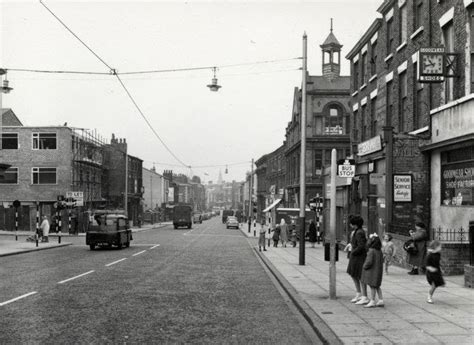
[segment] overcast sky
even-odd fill
[[[120,77],[157,133],[178,158],[187,165],[194,166],[192,172],[206,181],[216,180],[221,169],[224,180],[243,180],[252,158],[257,159],[279,147],[283,143],[286,125],[291,118],[293,88],[301,85],[301,60],[295,58],[302,57],[302,35],[306,31],[308,38],[308,70],[311,75],[321,75],[321,45],[329,33],[330,17],[334,18],[334,33],[343,46],[342,56],[346,55],[377,16],[376,10],[383,0],[303,1],[99,1],[43,1],[47,6],[108,65],[122,72],[247,64],[243,66],[217,68],[217,78],[222,88],[217,92],[210,92],[206,86],[212,79],[212,69],[192,71],[126,76]],[[127,139],[130,154],[145,160],[143,166],[150,169],[154,163],[159,172],[168,169],[189,174],[191,170],[183,168],[162,145],[136,109],[115,76],[47,74],[9,71],[8,78],[13,91],[3,96],[3,108],[12,108],[25,126],[67,125],[74,127],[93,129],[109,141],[112,133]],[[108,68],[75,38],[37,1],[0,1],[0,68],[109,72]],[[349,74],[349,66],[345,58],[342,63],[342,75]],[[287,60],[262,64],[251,64],[252,62]],[[223,165],[219,167],[199,168],[210,165]],[[228,163],[228,174],[223,174]]]

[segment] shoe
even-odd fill
[[[352,299],[351,300],[351,301],[349,302],[354,303],[358,302],[361,298],[362,297],[358,295],[356,296]]]
[[[264,247],[263,251],[267,251]]]
[[[363,307],[366,308],[372,308],[376,307],[376,304],[374,300],[370,300],[370,302]]]
[[[261,253],[261,248],[259,246],[259,250]]]
[[[384,303],[383,300],[378,300],[376,304],[376,307],[384,307]]]
[[[363,305],[369,303],[370,300],[365,296],[362,296],[359,301],[358,301],[354,304],[359,305]]]
[[[434,303],[432,299],[430,298],[428,298],[427,301],[427,303],[433,304]]]
[[[407,273],[410,275],[418,275],[419,274],[418,269],[415,269],[409,272]]]

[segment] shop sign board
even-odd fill
[[[381,136],[376,136],[372,138],[359,144],[358,145],[358,151],[357,155],[359,156],[363,156],[368,154],[382,150],[382,145]]]
[[[385,175],[381,173],[371,173],[369,176],[369,183],[373,185],[384,185],[385,183]]]
[[[83,206],[83,192],[81,191],[70,191],[66,192],[66,199],[68,199],[71,204],[72,202],[71,206]]]
[[[393,194],[394,202],[412,202],[412,175],[408,174],[393,174]]]

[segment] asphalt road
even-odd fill
[[[135,233],[130,249],[100,249],[92,251],[86,246],[84,237],[67,238],[75,243],[71,246],[0,258],[0,344],[74,344],[211,344],[312,344],[317,340],[262,266],[245,236],[238,230],[227,230],[217,217],[194,226],[191,232],[187,229],[174,230],[172,226]]]

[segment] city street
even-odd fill
[[[286,343],[309,344],[319,341],[304,323],[274,284],[250,246],[247,238],[238,230],[227,230],[218,217],[198,225],[194,225],[192,230],[184,229],[175,230],[170,226],[135,233],[130,248],[120,250],[107,248],[90,251],[83,237],[69,237],[70,246],[1,258],[0,301],[1,308],[0,329],[0,344],[25,343],[228,343],[253,344]]]

